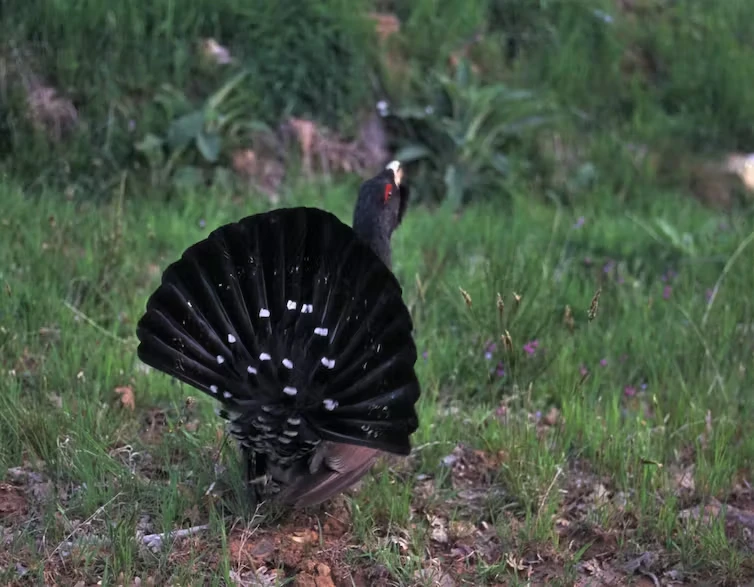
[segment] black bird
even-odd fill
[[[351,486],[369,470],[382,451],[403,455],[410,453],[410,435],[419,427],[415,406],[421,391],[414,369],[417,355],[412,335],[413,325],[398,282],[391,270],[390,238],[405,214],[409,195],[397,160],[360,187],[352,229],[325,210],[303,207],[280,209],[251,216],[221,227],[190,248],[164,272],[160,287],[152,294],[137,328],[139,359],[220,401],[219,415],[230,422],[230,434],[237,439],[246,462],[247,476],[257,499],[269,499],[297,507],[318,504]]]

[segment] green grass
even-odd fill
[[[754,579],[750,517],[752,512],[754,340],[754,224],[750,198],[726,213],[712,212],[689,198],[689,187],[709,162],[729,151],[751,151],[754,52],[747,29],[754,16],[749,0],[701,3],[640,0],[635,11],[621,12],[613,0],[352,2],[319,0],[297,7],[253,0],[129,2],[111,6],[86,0],[0,2],[0,500],[0,584],[131,585],[253,584],[248,573],[258,571],[273,584],[291,583],[294,576],[332,573],[336,585],[569,585],[590,579],[623,584],[644,580],[737,585]],[[416,202],[394,239],[394,266],[416,324],[421,423],[410,458],[383,461],[344,499],[299,514],[253,510],[245,496],[240,465],[208,398],[138,363],[134,327],[165,266],[215,227],[264,208],[263,200],[229,172],[235,149],[257,148],[258,134],[291,116],[310,117],[349,138],[378,99],[387,99],[395,116],[386,120],[390,147],[423,144],[432,154],[408,166]],[[298,181],[288,152],[280,205],[318,205],[349,221],[358,181],[353,176]],[[24,100],[31,75],[71,99],[80,114],[78,129],[59,143],[32,129]],[[206,106],[204,133],[219,132],[218,160],[209,162],[196,148],[138,150],[145,136],[169,137],[172,124]],[[221,69],[201,62],[197,45],[208,36],[228,47],[237,62]],[[364,12],[395,11],[401,31],[380,45]],[[206,524],[208,529],[150,550],[139,537]],[[204,180],[211,188],[185,189],[185,177]],[[212,102],[228,82],[240,79],[227,96]],[[451,57],[465,57],[467,69],[450,67]]]
[[[490,208],[471,207],[461,216],[415,207],[395,237],[395,268],[415,320],[422,396],[419,406],[421,422],[411,458],[379,466],[348,501],[351,512],[340,560],[406,585],[427,576],[428,553],[444,558],[443,568],[474,584],[516,580],[510,557],[520,562],[519,579],[554,568],[569,585],[595,545],[610,541],[615,547],[603,564],[616,566],[648,550],[661,554],[651,572],[679,568],[686,577],[734,583],[752,575],[754,561],[740,537],[726,532],[723,524],[679,519],[679,513],[711,499],[738,504],[753,458],[752,342],[754,277],[748,267],[754,241],[751,218],[719,218],[687,202],[658,199],[652,214],[606,213],[595,207],[574,213],[534,206],[522,196],[507,217]],[[252,544],[260,519],[245,506],[234,449],[221,450],[220,423],[208,398],[186,407],[186,396],[199,394],[156,372],[144,373],[135,356],[134,326],[165,265],[214,227],[255,210],[222,194],[192,194],[159,206],[117,198],[107,206],[70,201],[54,191],[32,199],[8,183],[0,187],[5,213],[0,234],[1,329],[0,468],[11,485],[24,487],[9,467],[42,474],[44,491],[27,493],[28,513],[14,528],[7,555],[27,568],[26,582],[41,581],[52,568],[71,580],[122,582],[136,577],[187,584],[199,570],[204,584],[217,584],[244,563],[231,554],[245,526]],[[182,541],[155,554],[140,547],[135,535],[145,515],[153,533],[209,522],[212,528],[193,543]],[[284,202],[322,205],[349,219],[355,185],[351,183],[319,189],[294,188]],[[262,528],[316,528],[329,520],[325,510],[316,510],[294,522],[272,518]],[[131,387],[137,409],[123,408],[116,387]],[[266,563],[291,574],[281,550]],[[601,291],[596,318],[589,323],[587,314],[598,287]],[[460,544],[473,554],[463,563],[451,563]],[[447,533],[447,542],[432,541],[433,522]],[[562,321],[566,304],[573,309],[573,331]],[[679,473],[689,473],[694,488],[680,489]],[[216,499],[204,495],[213,482],[224,488]],[[2,581],[19,581],[15,566],[9,567]],[[506,351],[500,338],[507,330],[514,344]],[[495,302],[498,291],[506,304],[501,315]],[[471,295],[471,308],[465,304],[459,286]],[[64,543],[93,539],[73,550]],[[704,294],[718,283],[714,301]]]
[[[596,168],[598,178],[624,199],[643,199],[657,178],[632,164],[637,149],[660,155],[664,174],[692,155],[716,156],[726,151],[746,149],[752,140],[752,99],[747,82],[754,74],[751,44],[744,28],[754,17],[750,2],[700,3],[641,0],[636,11],[619,11],[612,0],[529,0],[513,3],[500,0],[385,2],[317,0],[297,9],[261,1],[201,1],[181,10],[170,0],[111,6],[85,0],[37,1],[17,5],[1,1],[0,46],[0,167],[36,186],[76,187],[95,198],[109,192],[125,168],[143,175],[148,162],[137,146],[149,134],[164,136],[175,119],[196,110],[240,71],[248,72],[220,113],[228,117],[222,133],[220,156],[213,162],[199,161],[192,149],[179,158],[181,164],[226,169],[236,148],[249,146],[262,123],[274,128],[289,116],[308,117],[352,138],[364,116],[381,99],[388,99],[395,113],[409,107],[424,108],[438,92],[435,73],[452,75],[449,58],[466,55],[478,70],[482,86],[504,84],[514,94],[522,88],[532,93],[529,103],[548,105],[547,133],[559,135],[567,151],[579,152],[567,171]],[[507,103],[490,117],[484,101],[468,108],[466,95],[449,121],[436,115],[429,127],[445,129],[445,136],[423,137],[440,151],[428,165],[433,186],[417,192],[420,197],[443,199],[446,168],[432,169],[456,158],[461,172],[475,172],[463,181],[474,185],[476,173],[487,181],[468,200],[487,194],[490,174],[498,183],[523,178],[551,188],[541,193],[569,202],[579,187],[557,185],[535,147],[500,142],[500,122],[515,136],[528,113],[507,112]],[[23,95],[31,78],[53,87],[75,104],[81,120],[72,138],[62,145],[52,144],[30,128]],[[401,31],[381,46],[366,15],[369,10],[395,11],[401,22]],[[199,58],[199,41],[210,36],[229,48],[236,62],[224,67],[209,66]],[[423,135],[415,120],[392,121],[390,142],[400,146]],[[688,171],[679,170],[661,178],[666,189],[686,189]],[[495,122],[473,132],[477,115]],[[480,155],[475,166],[465,160],[464,152]],[[503,157],[515,163],[509,171],[501,171]],[[132,194],[141,193],[142,182],[133,182]],[[464,96],[461,88],[450,86],[448,93]]]

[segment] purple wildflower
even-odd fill
[[[199,227],[203,229],[206,225],[206,220],[202,218],[202,219],[199,220]]]
[[[585,223],[585,217],[581,215],[573,225],[572,228],[577,229],[581,228]]]
[[[497,345],[493,342],[489,340],[488,340],[485,347],[485,351],[484,355],[486,360],[491,360],[494,352],[496,351]]]
[[[671,297],[672,291],[672,286],[668,285],[667,285],[663,288],[663,291],[662,295],[663,299],[667,300]]]
[[[532,355],[534,354],[539,346],[539,342],[535,339],[526,343],[523,347],[523,349],[527,354]]]
[[[669,269],[661,276],[661,280],[664,282],[668,282],[672,281],[676,276],[677,278],[677,272],[671,269]]]
[[[608,364],[608,362],[606,358],[604,358],[600,360],[600,364],[602,367],[606,367]]]
[[[499,377],[504,377],[505,373],[504,366],[502,362],[499,362],[495,370],[496,375]]]
[[[614,260],[608,260],[603,267],[603,273],[610,273],[614,268],[616,264]]]
[[[426,361],[428,357],[428,351],[425,350],[422,354],[422,358]]]
[[[583,377],[586,376],[589,372],[588,368],[586,366],[582,364],[580,367],[579,371],[581,376]]]
[[[624,391],[624,395],[627,397],[634,397],[636,394],[636,388],[632,386],[625,386]]]

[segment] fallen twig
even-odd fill
[[[209,528],[209,524],[205,524],[184,529],[180,529],[169,532],[145,535],[141,538],[142,543],[152,550],[156,551],[161,549],[165,540],[173,540],[187,537]]]

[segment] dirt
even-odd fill
[[[514,576],[533,585],[546,585],[563,578],[567,567],[574,585],[687,585],[694,577],[685,575],[674,557],[659,546],[643,552],[630,552],[638,523],[624,508],[625,497],[607,479],[593,472],[588,465],[575,460],[563,474],[558,489],[564,497],[552,522],[560,542],[521,542],[525,530],[523,518],[508,510],[499,511],[493,524],[486,502],[499,485],[499,471],[508,456],[504,453],[491,453],[458,445],[443,458],[456,499],[439,501],[432,498],[436,479],[419,475],[408,528],[396,528],[393,523],[377,528],[375,536],[420,567],[413,571],[414,584],[446,587],[479,584],[479,568],[497,568],[485,583],[504,585]],[[227,546],[231,561],[231,578],[236,586],[271,586],[285,580],[298,587],[386,586],[406,583],[385,566],[349,554],[363,552],[352,533],[350,502],[341,496],[322,507],[291,514],[280,523],[263,526],[236,527],[229,531]],[[715,500],[690,504],[680,515],[689,519],[712,521],[723,517],[728,538],[754,548],[754,495],[749,485],[741,480],[725,505]],[[49,497],[49,482],[31,468],[10,469],[7,482],[0,484],[0,524],[11,530],[29,522],[38,503]],[[222,545],[217,536],[204,532],[176,541],[168,555],[168,569],[163,577],[145,577],[143,584],[169,582],[171,568],[188,566],[199,575],[220,562]],[[81,579],[85,560],[106,555],[108,546],[95,545],[67,547],[51,556],[48,548],[45,570],[52,584],[74,584]],[[0,567],[32,569],[40,554],[15,552],[13,560],[0,556]],[[693,492],[688,480],[688,468],[679,467],[668,476],[681,493]],[[206,523],[206,513],[196,508],[187,513],[184,522],[196,525]],[[428,535],[421,551],[416,553],[413,536],[426,527]],[[89,528],[79,534],[96,538],[96,532]],[[496,489],[504,500],[504,491]]]
[[[27,501],[23,490],[21,487],[5,483],[0,483],[0,519],[4,523],[11,522],[22,519],[25,515],[27,511]]]
[[[350,512],[343,497],[329,503],[326,513],[298,513],[278,528],[237,529],[230,534],[228,546],[231,558],[240,569],[282,568],[286,576],[294,578],[293,586],[338,587],[342,585],[364,585],[362,574],[346,563],[345,556],[350,544]]]

